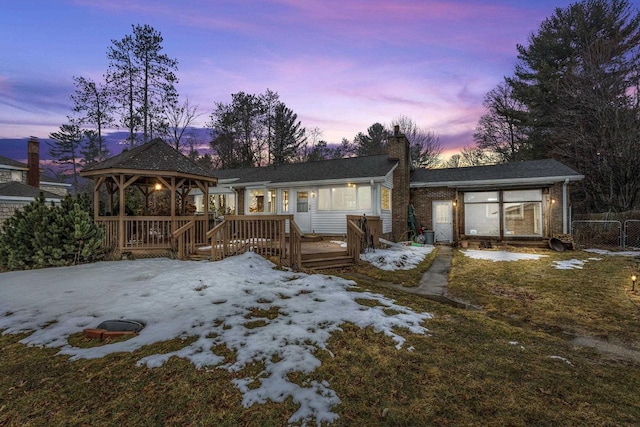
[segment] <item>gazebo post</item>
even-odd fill
[[[121,252],[124,249],[126,244],[125,239],[125,221],[124,219],[126,211],[125,208],[125,197],[124,176],[119,174],[117,183],[119,191],[119,224],[118,228],[119,242],[119,248]]]

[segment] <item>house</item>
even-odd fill
[[[39,162],[39,142],[33,137],[28,144],[28,165],[0,155],[0,224],[13,215],[15,211],[31,203],[42,192],[47,202],[57,203],[69,193],[70,184],[64,183],[40,173]]]
[[[434,231],[435,241],[454,242],[461,240],[478,240],[510,243],[543,241],[556,235],[568,233],[570,220],[569,184],[585,177],[554,159],[545,159],[484,166],[446,169],[419,169],[411,172],[410,201],[414,207],[416,216],[423,225]]]
[[[388,143],[388,154],[263,167],[213,171],[218,180],[218,187],[211,188],[209,194],[209,211],[221,214],[251,215],[290,214],[303,233],[330,235],[345,235],[347,215],[363,215],[380,217],[383,236],[393,240],[408,239],[409,206],[413,207],[415,216],[423,229],[432,230],[436,242],[456,243],[461,240],[485,240],[499,242],[541,242],[555,235],[567,233],[569,220],[569,183],[585,178],[556,160],[539,160],[487,166],[447,169],[412,169],[407,138],[396,128]],[[195,192],[195,201],[198,212],[204,209],[203,194]]]

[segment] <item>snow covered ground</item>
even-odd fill
[[[532,254],[511,252],[500,250],[466,250],[461,252],[466,256],[475,259],[488,260],[495,262],[504,261],[537,260],[548,256],[541,254]],[[562,270],[582,269],[585,263],[589,261],[598,261],[603,259],[596,257],[590,257],[583,260],[575,259],[556,261],[551,261],[554,268]],[[585,249],[584,252],[594,253],[607,256],[640,256],[640,251],[629,251],[619,252],[596,249]]]
[[[466,256],[474,259],[489,260],[494,262],[503,261],[535,260],[537,260],[548,255],[521,253],[504,251],[500,250],[466,250],[461,252]]]
[[[415,268],[425,257],[433,251],[434,247],[430,245],[422,246],[408,246],[404,244],[397,244],[389,242],[384,242],[389,246],[384,249],[376,249],[373,251],[368,251],[361,255],[361,260],[368,262],[382,270],[407,270]]]
[[[280,402],[290,397],[300,406],[289,422],[331,422],[338,418],[332,409],[341,400],[326,380],[301,385],[288,381],[288,374],[294,372],[310,373],[322,364],[315,354],[319,351],[330,352],[326,341],[347,321],[363,328],[370,327],[393,338],[399,351],[409,351],[403,347],[406,337],[397,333],[427,334],[424,324],[431,314],[415,312],[381,295],[362,291],[354,283],[340,278],[318,274],[308,275],[273,269],[273,264],[252,252],[218,262],[187,262],[167,259],[103,262],[78,266],[0,273],[0,328],[3,334],[34,331],[21,342],[28,345],[60,348],[59,354],[71,356],[71,360],[98,358],[117,352],[130,352],[152,343],[177,337],[198,336],[196,341],[175,352],[142,358],[138,363],[152,368],[160,366],[172,356],[185,358],[199,368],[213,366],[237,372],[251,362],[263,362],[266,369],[256,377],[239,379],[234,384],[242,393],[245,406],[273,401]],[[76,348],[68,344],[67,337],[86,328],[94,328],[104,320],[125,318],[142,321],[147,324],[139,335],[125,341],[92,348]],[[230,364],[210,350],[222,344],[236,353],[235,362]],[[371,307],[359,304],[356,300],[371,300],[376,304]],[[379,250],[376,255],[384,258],[385,251]],[[408,258],[415,257],[410,248]],[[388,259],[395,259],[395,250]]]

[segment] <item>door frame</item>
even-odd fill
[[[454,241],[453,225],[454,220],[453,215],[453,202],[450,200],[432,200],[432,225],[434,233],[434,242],[444,242],[453,243]],[[450,226],[446,227],[445,223],[437,223],[436,206],[437,204],[444,205],[448,206],[448,211],[449,225]],[[445,233],[444,238],[438,239],[439,235],[438,231],[444,228]]]

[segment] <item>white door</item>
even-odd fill
[[[310,191],[306,190],[296,190],[296,199],[295,207],[294,220],[303,233],[311,233],[311,216],[310,195]]]
[[[437,242],[453,242],[453,216],[452,201],[432,201],[432,208],[433,219],[434,241]]]

